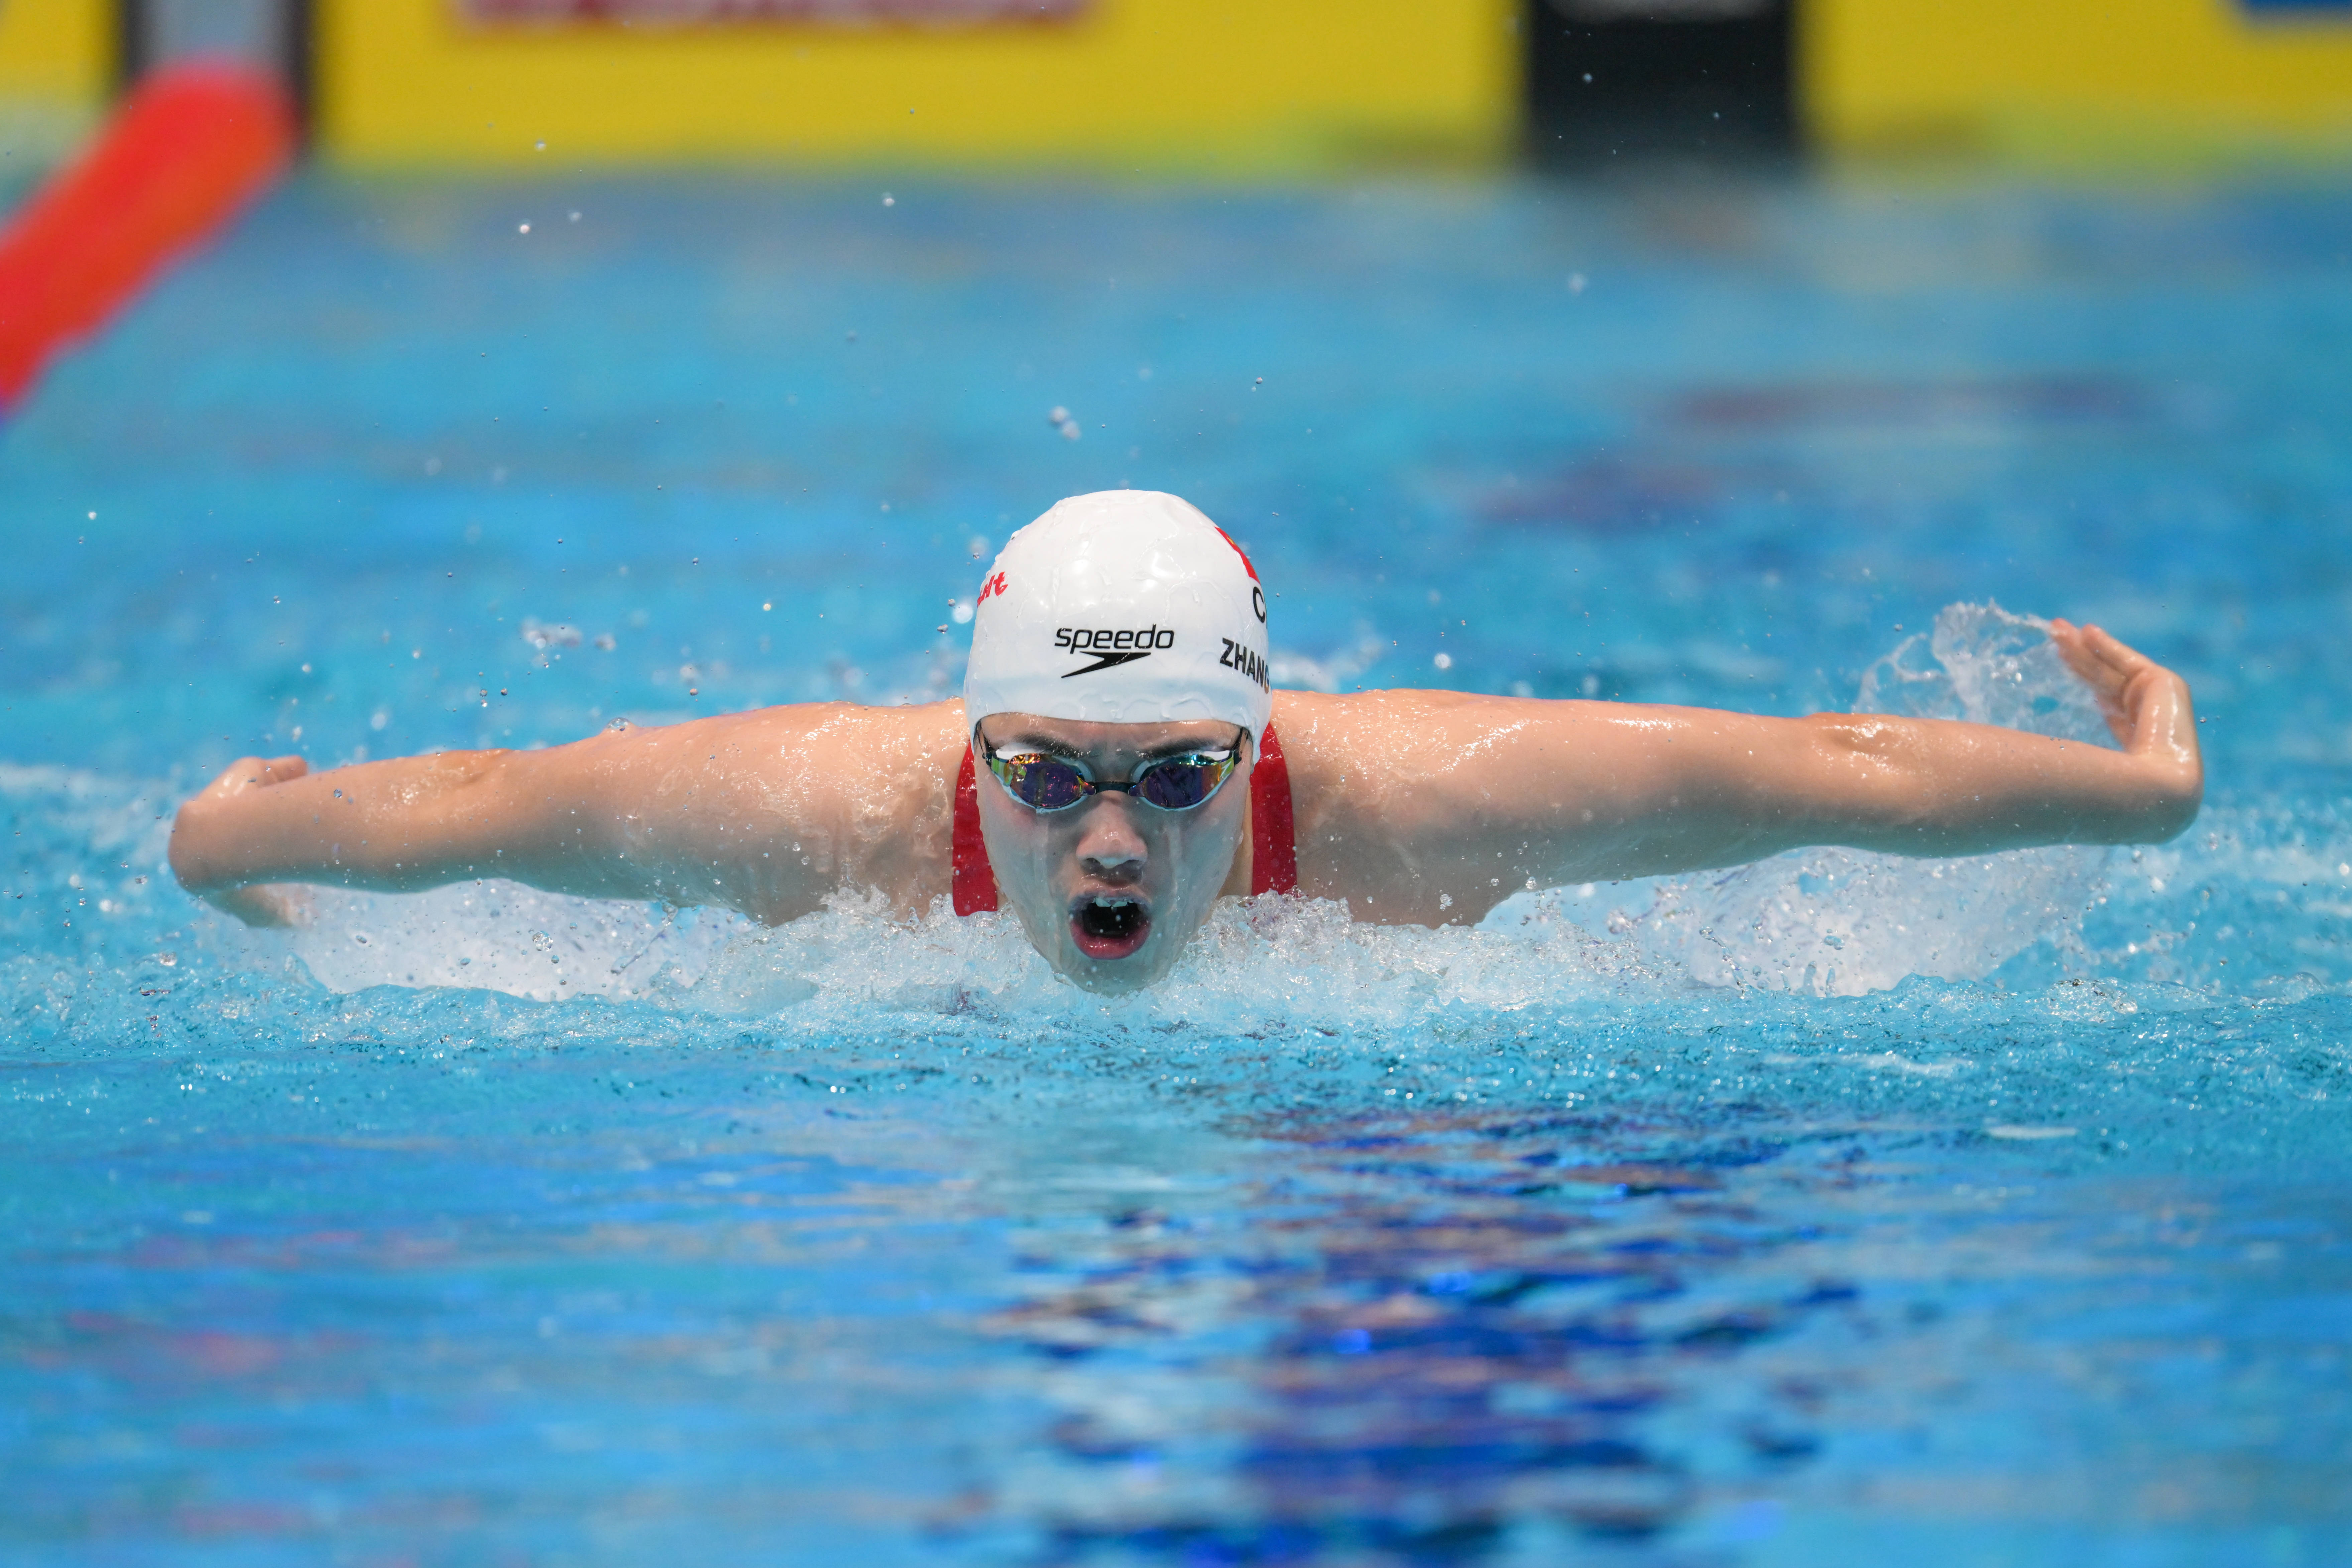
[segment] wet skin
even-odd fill
[[[1780,719],[1697,709],[1393,689],[1342,696],[1276,691],[1273,716],[1289,764],[1302,894],[1344,901],[1356,920],[1427,925],[1473,922],[1517,889],[1727,867],[1811,844],[1942,858],[2053,843],[2148,843],[2173,837],[2197,816],[2204,781],[2189,692],[2180,678],[2095,627],[2052,621],[2051,637],[2105,711],[2120,750],[1964,722],[1843,714]],[[840,893],[875,895],[908,918],[934,908],[950,890],[953,784],[971,734],[961,702],[885,709],[825,703],[766,709],[656,728],[620,728],[546,751],[447,752],[311,773],[300,757],[240,759],[181,808],[171,860],[184,887],[252,924],[300,919],[299,882],[402,890],[498,876],[556,892],[730,907],[773,924],[814,911]],[[980,780],[981,819],[1004,904],[1050,963],[1079,984],[1124,991],[1163,974],[1221,894],[1248,889],[1247,778],[1240,772],[1195,812],[1165,814],[1115,795],[1045,816],[1018,809],[991,774]],[[1078,750],[1095,779],[1123,780],[1152,755],[1231,740],[1232,727],[1069,725],[1031,719],[1029,739]],[[1141,942],[1116,918],[1082,908],[1115,897],[1140,898],[1149,912]]]
[[[1248,771],[1237,768],[1214,795],[1197,807],[1174,812],[1147,805],[1125,793],[1099,792],[1063,812],[1037,812],[1016,801],[984,766],[976,783],[979,815],[1002,902],[1057,971],[1093,992],[1125,992],[1146,986],[1165,973],[1218,897],[1244,869],[1234,865],[1247,826]],[[1243,731],[1230,723],[1103,724],[999,713],[982,721],[980,733],[1002,755],[1032,750],[1071,759],[1096,781],[1125,782],[1156,759],[1239,746]]]

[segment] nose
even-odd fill
[[[1140,878],[1148,862],[1149,847],[1131,816],[1138,808],[1124,795],[1098,795],[1085,807],[1086,818],[1076,848],[1082,868],[1088,875],[1113,882],[1129,882]]]

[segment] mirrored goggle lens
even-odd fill
[[[1043,811],[1061,810],[1078,804],[1089,793],[1087,779],[1069,763],[1050,757],[1028,756],[991,758],[991,765],[1014,797],[1032,808]]]
[[[1137,778],[1131,787],[1136,797],[1159,809],[1182,810],[1205,803],[1232,772],[1236,761],[1231,757],[1220,759],[1170,759],[1152,764]]]

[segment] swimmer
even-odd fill
[[[1737,865],[1808,845],[1946,858],[2054,843],[2149,843],[2177,836],[2199,811],[2203,773],[2189,691],[2181,679],[2095,626],[2051,622],[2050,636],[2105,711],[2120,751],[1965,722],[1834,713],[1790,720],[1686,708],[1393,689],[1338,696],[1270,689],[1265,594],[1244,553],[1202,512],[1170,494],[1117,490],[1067,499],[1011,538],[982,582],[963,699],[914,707],[791,705],[649,728],[624,726],[551,750],[446,752],[311,773],[299,756],[241,759],[180,809],[170,859],[184,887],[253,925],[297,920],[301,882],[400,891],[496,876],[558,893],[726,907],[774,924],[814,911],[838,892],[867,892],[910,918],[946,900],[959,915],[1007,910],[1055,971],[1090,992],[1128,993],[1167,973],[1219,898],[1275,893],[1341,900],[1357,921],[1429,925],[1474,922],[1515,891]]]

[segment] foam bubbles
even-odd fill
[[[483,879],[406,896],[325,889],[309,890],[309,918],[284,939],[318,981],[331,990],[347,994],[376,985],[467,987],[542,1001],[575,996],[638,997],[675,989],[698,979],[724,941],[749,922],[718,910],[669,910],[642,903],[563,897],[499,879]]]
[[[1208,1018],[1224,1034],[1263,1028],[1383,1031],[1420,1026],[1452,1010],[1506,1015],[1541,1004],[1570,1006],[1658,979],[1629,944],[1603,942],[1573,927],[1497,932],[1356,924],[1335,901],[1268,897],[1221,902],[1164,982],[1134,996],[1107,999],[1079,990],[1056,977],[1007,914],[958,919],[942,903],[912,925],[892,921],[876,902],[849,899],[780,930],[739,931],[680,1002],[701,1010],[757,1015],[805,1005],[813,1016],[866,1022],[881,1013],[1010,1016],[1076,1025],[1104,1019],[1123,1027],[1171,1028]]]
[[[1891,988],[1916,974],[1952,980],[1980,980],[2038,941],[2060,940],[2074,929],[2096,888],[2105,851],[2064,846],[1970,858],[1916,860],[1843,849],[1819,849],[1781,856],[1706,880],[1665,885],[1641,921],[1643,946],[1663,963],[1678,964],[1701,984],[1850,995]]]

